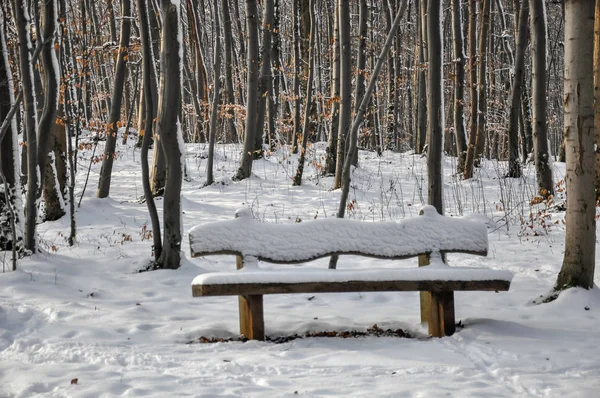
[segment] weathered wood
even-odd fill
[[[429,328],[429,334],[434,337],[441,337],[453,335],[455,331],[454,291],[446,291],[444,292],[427,292],[430,304],[430,315],[428,324]]]
[[[239,295],[239,302],[240,333],[244,335],[249,339],[254,340],[264,340],[264,326],[263,303],[263,295]]]
[[[499,279],[494,280],[451,281],[445,280],[424,280],[416,281],[406,280],[384,281],[313,282],[301,283],[258,283],[246,284],[242,283],[220,284],[192,285],[192,293],[194,297],[207,296],[252,295],[307,293],[330,293],[363,292],[406,291],[424,291],[439,292],[462,291],[509,291],[510,281]]]
[[[420,294],[420,303],[421,323],[429,323],[430,320],[431,304],[430,296],[429,292],[421,291]],[[423,254],[418,257],[418,267],[426,266],[430,264],[430,255],[426,254]]]

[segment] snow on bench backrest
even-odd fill
[[[421,216],[396,222],[366,222],[337,218],[316,220],[292,224],[277,224],[260,222],[253,219],[249,210],[237,211],[235,219],[214,222],[193,227],[189,233],[192,257],[216,254],[229,254],[255,257],[260,260],[273,263],[300,263],[336,254],[353,254],[386,259],[402,259],[433,252],[461,252],[486,256],[488,247],[487,232],[484,224],[439,215],[433,206],[424,206]]]

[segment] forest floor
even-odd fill
[[[204,338],[228,339],[238,337],[237,297],[192,298],[190,283],[201,272],[235,269],[235,258],[224,256],[190,259],[187,232],[193,225],[232,218],[237,207],[251,208],[255,217],[266,222],[287,223],[335,216],[341,191],[331,191],[332,178],[321,177],[325,144],[320,142],[310,148],[303,186],[291,187],[297,157],[280,150],[254,163],[253,177],[240,183],[230,180],[238,165],[240,146],[218,145],[214,168],[218,183],[204,188],[207,148],[202,144],[187,146],[187,175],[182,194],[185,257],[181,269],[138,273],[151,259],[150,223],[142,195],[139,149],[123,146],[115,160],[110,199],[94,198],[100,163],[93,164],[88,186],[77,214],[77,245],[69,248],[66,241],[69,231],[69,217],[38,225],[40,252],[19,262],[19,271],[0,274],[0,397],[60,397],[331,396],[424,397],[431,396],[514,397],[519,396],[596,397],[600,388],[600,290],[570,289],[552,303],[536,305],[533,301],[551,290],[561,266],[564,248],[564,211],[552,203],[531,204],[535,195],[534,168],[529,164],[522,179],[502,179],[506,164],[485,161],[472,180],[463,182],[454,173],[456,159],[447,157],[444,162],[445,214],[488,223],[489,256],[449,255],[449,264],[507,270],[515,274],[510,292],[458,292],[455,297],[457,318],[463,326],[451,338],[429,338],[420,323],[418,293],[367,293],[265,296],[266,334],[272,337],[327,331],[365,331],[375,324],[382,329],[404,329],[412,338],[367,336],[347,338],[309,337],[278,344],[267,342],[235,342],[199,343]],[[372,152],[360,151],[360,167],[354,171],[348,217],[369,222],[415,217],[427,194],[425,158],[408,153],[385,152],[380,159]],[[399,262],[350,257],[341,257],[338,268],[415,267],[416,259]],[[82,152],[75,193],[80,197],[91,152]],[[553,165],[559,189],[564,188],[564,164]],[[326,258],[304,266],[326,268]],[[557,194],[557,203],[564,201],[564,192]]]

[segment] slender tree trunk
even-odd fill
[[[294,109],[293,121],[292,142],[292,153],[297,153],[297,143],[300,133],[300,111],[301,103],[300,92],[302,67],[301,64],[300,32],[299,11],[299,0],[292,0],[293,4],[293,35],[294,39],[293,43],[294,55],[294,70],[293,87]]]
[[[336,170],[336,160],[339,123],[340,95],[340,56],[339,33],[339,12],[337,12],[337,0],[333,6],[334,10],[333,15],[333,32],[331,40],[332,65],[331,88],[331,130],[329,134],[326,155],[326,162],[325,171],[327,175],[334,175]]]
[[[455,74],[454,107],[454,130],[456,142],[457,162],[457,169],[458,173],[462,173],[464,169],[467,148],[466,135],[466,131],[464,121],[464,90],[465,70],[464,66],[466,57],[464,51],[464,42],[462,22],[461,0],[452,0],[452,23]]]
[[[273,0],[265,0],[263,10],[262,33],[262,52],[260,74],[258,83],[257,100],[258,104],[257,115],[257,119],[255,128],[254,157],[255,159],[263,156],[263,139],[267,99],[269,95],[269,85],[272,78],[271,69],[271,34],[273,15]]]
[[[233,54],[233,37],[230,13],[229,10],[229,0],[221,0],[223,16],[224,39],[225,55],[225,81],[227,104],[227,125],[226,142],[238,142],[238,133],[236,128],[234,107],[235,105],[235,99],[233,81],[232,54]]]
[[[21,184],[19,176],[19,169],[18,126],[14,114],[19,110],[14,97],[14,84],[10,68],[9,53],[5,33],[5,21],[8,21],[7,15],[9,11],[0,7],[0,118],[3,128],[7,122],[6,131],[0,133],[0,174],[3,178],[0,196],[0,212],[3,216],[0,222],[0,250],[4,251],[13,250],[13,271],[16,270],[17,251],[22,251],[23,229],[23,204],[21,192]],[[11,108],[14,112],[11,118]]]
[[[427,0],[419,0],[419,4],[417,21],[417,31],[419,54],[419,68],[417,96],[418,96],[418,106],[417,138],[415,148],[415,153],[420,155],[423,151],[426,143],[427,117],[427,79],[426,73],[427,53],[426,14]]]
[[[564,129],[565,127],[567,165],[566,172],[567,200],[564,260],[555,287],[558,291],[572,287],[592,288],[594,280],[596,235],[594,183],[595,179],[594,131],[593,52],[594,22],[594,1],[566,0],[565,5],[564,102]]]
[[[155,115],[153,110],[158,106],[153,103],[154,99],[151,90],[143,89],[145,107],[144,126],[140,133],[142,137],[141,156],[142,178],[142,182],[146,204],[148,209],[152,227],[153,249],[154,261],[157,261],[162,252],[162,241],[161,236],[160,223],[150,184],[150,180],[148,160],[148,150],[153,134],[154,119]],[[142,44],[143,66],[143,86],[149,88],[152,84],[152,79],[154,75],[154,58],[152,45],[149,20],[149,11],[145,0],[137,0],[137,4],[140,24],[140,35]]]
[[[596,197],[600,199],[600,0],[596,0],[595,9],[594,36],[594,52],[593,56],[594,62],[594,118],[595,140],[596,144],[595,148],[596,164],[596,179],[595,183],[596,191]]]
[[[428,140],[427,162],[428,178],[428,204],[433,205],[440,214],[444,214],[443,200],[442,161],[444,126],[443,74],[442,9],[442,3],[430,0],[427,7],[428,13],[428,81]]]
[[[20,75],[21,77],[20,85],[23,92],[24,124],[24,137],[27,143],[26,149],[27,157],[27,195],[25,205],[25,222],[24,243],[25,249],[33,252],[35,249],[35,234],[37,213],[36,200],[40,184],[38,177],[37,138],[37,117],[35,107],[35,92],[32,78],[33,74],[33,68],[31,55],[29,51],[28,44],[31,40],[28,28],[30,22],[29,17],[29,13],[26,0],[16,0],[13,2],[19,46]]]
[[[180,38],[182,37],[180,16],[181,8],[180,3],[174,3],[170,0],[161,0],[162,25],[161,48],[161,59],[159,97],[157,124],[157,134],[163,145],[167,167],[167,173],[164,196],[163,215],[164,239],[162,252],[158,260],[158,265],[162,268],[176,269],[180,267],[182,230],[181,221],[181,194],[183,167],[183,157],[186,150],[182,147],[183,139],[179,117],[181,106],[181,62],[180,51],[183,44]]]
[[[547,82],[546,61],[547,48],[546,39],[546,13],[544,0],[529,0],[530,6],[532,33],[532,107],[533,113],[532,118],[536,172],[538,190],[541,195],[546,196],[553,194],[553,181],[549,150],[548,146],[546,86]]]
[[[255,131],[257,120],[257,101],[258,79],[258,65],[259,61],[258,56],[258,13],[256,0],[246,0],[246,11],[248,47],[247,62],[248,67],[247,78],[247,92],[246,115],[244,146],[240,166],[236,174],[235,179],[240,180],[250,177],[252,168],[253,155],[255,139]]]
[[[54,148],[56,128],[62,128],[64,133],[64,125],[56,127],[56,118],[58,106],[58,85],[60,81],[60,70],[58,70],[58,61],[54,46],[56,30],[56,16],[58,11],[55,0],[44,1],[43,14],[43,31],[38,31],[38,37],[43,40],[41,56],[44,82],[44,107],[39,121],[38,132],[38,150],[39,170],[42,186],[37,195],[41,197],[44,191],[46,202],[45,220],[56,220],[65,214],[65,207],[61,188],[57,179],[57,171],[56,162],[60,159],[55,156]]]
[[[351,92],[352,88],[351,81],[351,52],[350,29],[350,9],[349,0],[339,0],[338,4],[339,20],[340,44],[340,108],[337,150],[336,169],[333,187],[335,189],[342,187],[342,174],[344,162],[347,155],[346,141],[349,133],[351,118]]]
[[[477,38],[476,34],[477,22],[477,0],[469,0],[469,23],[468,30],[469,54],[470,104],[470,124],[469,135],[464,175],[464,179],[472,178],[475,153],[475,149],[477,136],[478,106],[477,101],[478,97],[477,82]]]
[[[488,89],[486,81],[486,72],[488,52],[488,36],[490,25],[490,16],[491,0],[484,0],[483,3],[479,42],[478,87],[478,110],[477,133],[474,160],[474,164],[478,165],[484,152],[487,133],[486,120],[487,122],[487,93]]]
[[[214,55],[214,72],[213,95],[210,125],[209,150],[207,164],[207,178],[206,185],[210,185],[214,183],[213,167],[215,142],[217,134],[218,118],[218,110],[220,94],[220,80],[221,58],[221,36],[218,0],[214,0],[214,28],[215,32]]]
[[[115,153],[117,136],[125,79],[131,24],[131,4],[130,0],[122,0],[122,7],[121,34],[118,51],[110,113],[107,126],[105,147],[98,188],[97,193],[97,198],[104,198],[109,196],[112,171]]]
[[[314,76],[314,60],[315,28],[315,19],[313,1],[315,0],[311,0],[309,5],[310,21],[310,28],[309,55],[308,59],[309,65],[308,78],[306,86],[305,108],[303,127],[301,148],[297,171],[293,179],[293,186],[300,186],[302,183],[302,179],[309,134],[310,126],[310,109],[312,105],[312,96]]]
[[[522,93],[522,89],[524,82],[525,54],[528,40],[527,36],[528,28],[529,5],[527,1],[524,1],[519,12],[519,19],[516,49],[516,57],[514,67],[514,79],[512,85],[511,103],[510,107],[508,133],[509,159],[509,168],[507,176],[511,178],[521,178],[521,167],[519,159],[519,144],[518,140],[519,130],[519,116],[521,115]]]

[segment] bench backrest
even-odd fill
[[[460,252],[486,256],[488,248],[486,225],[471,221],[440,216],[433,206],[425,206],[421,212],[421,216],[396,222],[381,222],[375,223],[336,218],[319,220],[290,224],[277,224],[260,222],[253,219],[249,210],[237,211],[235,219],[219,221],[196,226],[190,230],[189,234],[192,257],[220,254],[228,254],[246,257],[251,256],[266,262],[291,264],[305,262],[335,254],[351,254],[386,259],[403,259],[434,252]]]

